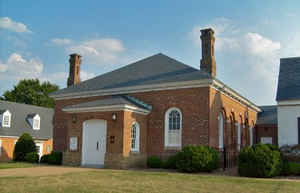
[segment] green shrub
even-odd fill
[[[177,157],[176,166],[180,171],[187,172],[210,172],[218,168],[218,165],[219,159],[217,151],[210,147],[206,146],[186,146],[178,153],[176,157]]]
[[[48,158],[48,164],[55,165],[61,165],[62,163],[62,152],[57,152],[53,151],[53,153],[52,151]]]
[[[269,145],[261,144],[257,144],[251,147],[247,147],[242,149],[239,155],[238,162],[238,168],[239,174],[242,176],[253,177],[271,177],[279,175],[281,173],[282,163],[280,152],[275,148]]]
[[[36,152],[37,152],[35,143],[33,139],[28,133],[24,133],[18,140],[15,145],[14,152],[14,161],[25,161],[25,156],[27,153]]]
[[[284,161],[281,174],[284,175],[300,175],[300,165],[299,163]]]
[[[40,163],[48,163],[49,158],[50,154],[46,154],[42,156],[40,160]]]
[[[162,163],[162,167],[166,169],[177,169],[176,165],[177,159],[178,161],[177,155],[178,154],[170,156],[169,156],[167,160]]]
[[[155,156],[149,156],[147,160],[147,166],[150,168],[161,168],[162,166],[162,161],[159,157]]]
[[[38,163],[39,161],[39,155],[35,152],[30,152],[31,153],[27,153],[25,156],[25,161],[31,163]]]

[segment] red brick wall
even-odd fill
[[[278,145],[278,129],[276,124],[266,124],[264,125],[256,125],[255,128],[255,143],[259,143],[261,141],[261,137],[272,137],[273,146],[274,145]]]
[[[210,88],[210,110],[209,117],[210,115],[209,130],[209,134],[210,138],[209,142],[210,146],[218,147],[218,116],[221,111],[224,116],[224,122],[225,138],[224,145],[234,146],[237,147],[237,123],[239,122],[241,125],[241,131],[242,141],[241,139],[242,146],[250,145],[250,137],[249,128],[255,126],[257,116],[257,112],[241,104],[229,96],[225,95],[213,88]],[[246,120],[246,111],[248,115],[248,117]],[[248,123],[245,122],[248,119]]]
[[[0,161],[9,161],[13,159],[13,155],[15,144],[15,142],[19,139],[16,137],[1,137],[0,135],[0,139],[2,142],[2,146],[0,158]],[[52,150],[52,139],[48,139],[50,140],[35,140],[42,143],[43,143],[43,154],[47,154],[51,152]],[[47,146],[50,146],[50,152],[47,152]]]
[[[168,90],[162,91],[139,93],[131,94],[135,97],[152,106],[152,110],[148,117],[148,138],[147,151],[149,155],[153,154],[160,155],[168,154],[173,152],[172,150],[166,149],[164,145],[165,121],[165,115],[166,111],[170,108],[175,107],[179,108],[182,113],[182,147],[189,144],[200,145],[208,145],[208,121],[209,117],[208,112],[208,102],[209,104],[208,95],[208,88],[190,88],[188,89]]]
[[[118,134],[113,134],[119,136],[121,130],[124,128],[123,139],[123,146],[115,144],[116,149],[112,150],[107,149],[107,152],[122,152],[124,157],[130,154],[130,128],[134,120],[138,120],[141,128],[141,149],[142,153],[147,152],[148,155],[159,155],[163,156],[174,152],[174,149],[166,149],[164,145],[164,136],[165,114],[168,109],[172,107],[176,107],[180,109],[182,113],[182,147],[189,144],[198,145],[209,145],[214,147],[218,147],[218,113],[223,111],[225,118],[226,143],[233,144],[237,141],[237,134],[236,123],[240,122],[244,125],[242,133],[243,137],[242,144],[249,144],[249,127],[252,127],[256,121],[256,112],[250,109],[231,98],[218,92],[217,90],[208,87],[192,88],[173,90],[157,91],[129,94],[152,106],[152,110],[150,114],[146,116],[128,112],[124,112],[124,119],[122,123],[117,123]],[[78,114],[78,118],[79,122],[75,125],[71,122],[71,115],[61,111],[64,106],[99,99],[107,98],[111,96],[101,96],[76,99],[60,100],[56,101],[55,112],[54,137],[54,149],[59,150],[67,150],[68,136],[75,135],[79,137],[79,143],[81,143],[81,135],[82,121],[91,117],[110,120],[112,112],[100,113],[82,113]],[[248,114],[248,124],[245,123],[246,119],[245,115],[246,111]],[[118,111],[118,118],[122,117],[122,113]],[[117,124],[108,122],[108,128],[110,124]],[[113,128],[113,131],[117,129]]]

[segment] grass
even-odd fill
[[[0,181],[1,193],[25,193],[30,192],[53,193],[86,193],[90,192],[94,193],[98,192],[117,193],[136,193],[140,192],[167,193],[238,193],[299,193],[300,187],[300,182],[259,179],[242,178],[234,177],[229,177],[213,175],[186,174],[178,173],[160,172],[138,171],[114,170],[98,170],[96,171],[92,171],[75,173],[71,173],[60,175],[33,177],[0,177]]]
[[[38,165],[36,164],[34,164],[22,162],[9,162],[1,163],[0,161],[0,169],[4,169],[17,168],[23,168],[34,167]]]

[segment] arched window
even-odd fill
[[[139,147],[140,129],[139,124],[136,122],[134,122],[131,129],[131,151],[139,152]]]
[[[219,142],[219,148],[223,148],[224,146],[224,120],[223,115],[221,112],[218,117],[218,126]]]
[[[174,147],[181,147],[181,141],[182,119],[182,115],[181,111],[177,108],[171,108],[166,112],[165,117],[165,146]]]
[[[250,139],[250,146],[254,145],[253,144],[253,127],[251,126],[249,127]]]
[[[237,126],[238,131],[236,132],[238,132],[238,136],[236,137],[238,137],[237,142],[237,147],[238,151],[240,151],[241,145],[241,123],[238,122],[238,128]]]

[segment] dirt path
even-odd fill
[[[13,176],[11,177],[28,176],[39,176],[58,175],[67,173],[82,172],[99,170],[99,169],[82,168],[68,167],[58,166],[60,167],[52,166],[38,166],[40,167],[25,168],[21,168],[5,169],[1,169],[0,172],[0,177],[8,177]]]

